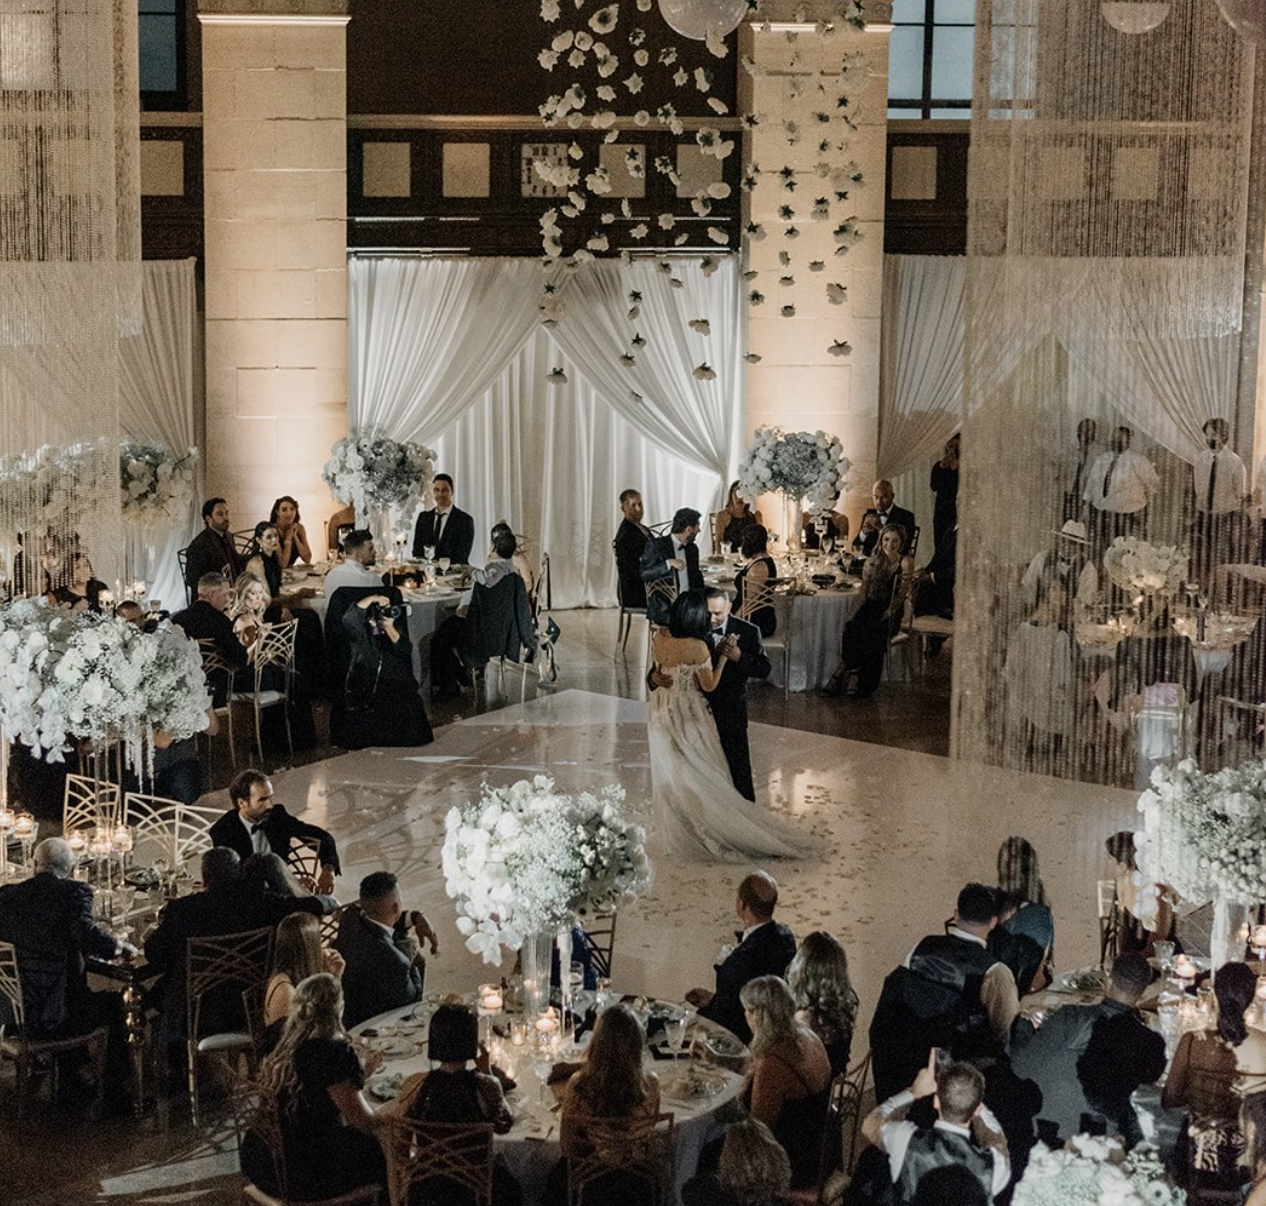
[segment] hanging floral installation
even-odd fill
[[[628,0],[605,4],[587,0],[541,0],[540,15],[548,34],[537,60],[550,77],[551,93],[538,109],[545,128],[601,131],[603,146],[653,127],[685,140],[688,124],[699,153],[723,163],[743,151],[744,135],[777,123],[791,163],[763,166],[749,156],[741,165],[740,187],[747,195],[771,185],[779,190],[776,227],[750,219],[738,230],[749,306],[762,306],[773,297],[780,316],[795,318],[796,303],[784,299],[803,273],[822,274],[826,301],[832,306],[845,306],[849,279],[840,261],[861,238],[853,197],[865,180],[850,152],[868,79],[866,58],[849,39],[850,32],[865,28],[861,0],[835,0],[830,19],[810,23],[807,5],[795,10],[793,23],[805,28],[783,30],[788,52],[774,74],[746,55],[740,65],[755,80],[777,81],[777,90],[757,89],[764,105],[736,116],[715,90],[736,39],[729,34],[744,20],[761,23],[762,0],[657,0]],[[689,200],[695,222],[683,223],[675,212],[636,212],[629,197],[616,198],[610,167],[586,165],[586,148],[573,138],[565,154],[533,162],[537,176],[559,194],[539,219],[546,268],[577,265],[612,251],[628,257],[656,231],[671,237],[672,246],[696,248],[704,241],[732,251],[731,234],[724,224],[705,223],[733,191],[723,178],[700,187]],[[641,143],[627,147],[622,162],[630,179],[658,173],[679,189],[682,182],[675,158],[657,154],[648,164]],[[781,243],[775,271],[751,267],[750,246],[771,236]],[[625,367],[636,365],[640,294],[629,294],[630,341],[619,357]],[[715,120],[682,118],[682,111],[698,107],[685,100],[651,105],[643,95],[702,97]],[[808,227],[829,224],[835,250],[831,262],[813,257],[820,240],[801,239]],[[702,42],[717,67],[686,64],[689,42]],[[543,322],[553,327],[563,317],[549,288],[541,306]],[[853,349],[840,337],[822,350],[843,358]],[[703,253],[699,261],[706,277],[718,269],[718,255]],[[682,286],[667,255],[659,265],[674,287]],[[705,358],[693,370],[698,380],[716,379]],[[711,334],[704,320],[695,319],[689,329],[706,340]],[[814,163],[806,168],[805,145],[813,147]],[[751,351],[747,362],[758,363],[759,352]]]

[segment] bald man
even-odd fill
[[[880,478],[872,487],[872,506],[865,514],[875,514],[879,521],[879,526],[864,551],[867,556],[872,552],[878,536],[878,532],[885,524],[892,523],[898,524],[904,529],[906,537],[903,552],[909,552],[914,537],[915,521],[914,513],[894,504],[894,489],[890,480]]]
[[[739,996],[744,985],[759,976],[768,975],[783,976],[796,950],[796,940],[789,928],[773,920],[778,898],[778,883],[766,872],[756,872],[746,877],[737,888],[736,913],[744,928],[736,933],[738,943],[716,968],[716,992],[700,988],[692,989],[686,996],[687,1001],[698,1008],[699,1015],[726,1027],[746,1044],[752,1037]]]

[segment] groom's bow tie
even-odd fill
[[[744,931],[740,930],[735,930],[735,937],[738,944],[741,945],[744,940],[745,935]]]

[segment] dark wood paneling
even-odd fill
[[[964,132],[901,130],[902,122],[889,125],[886,180],[890,182],[893,146],[932,146],[937,150],[936,195],[932,200],[894,200],[888,195],[885,208],[884,251],[890,254],[965,254],[967,243],[967,167],[970,135]]]

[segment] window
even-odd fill
[[[143,107],[151,110],[183,104],[184,70],[182,47],[182,0],[138,0],[138,39],[140,88]]]
[[[975,0],[894,0],[889,49],[889,119],[969,118],[972,94]]]

